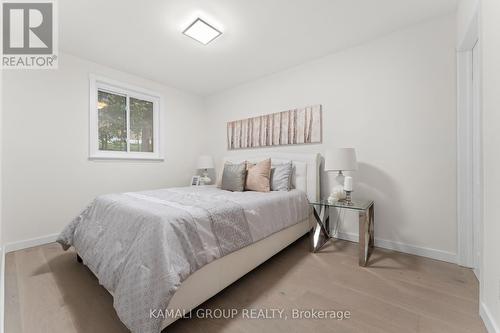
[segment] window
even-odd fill
[[[160,151],[159,114],[160,99],[157,94],[106,79],[90,76],[90,158],[133,159],[162,159]]]

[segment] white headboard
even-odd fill
[[[260,161],[267,158],[271,158],[273,163],[279,164],[280,162],[291,161],[294,166],[294,173],[292,179],[292,183],[295,188],[302,190],[307,194],[309,201],[319,200],[320,196],[320,182],[319,178],[320,159],[320,155],[316,153],[296,153],[274,152],[239,152],[223,157],[221,164],[216,167],[221,168],[225,161],[230,161],[236,163],[246,160],[252,162]]]

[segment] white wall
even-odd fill
[[[57,233],[97,194],[188,184],[193,171],[194,160],[202,148],[220,157],[226,153],[225,123],[231,120],[319,103],[324,106],[324,144],[281,148],[290,151],[323,151],[329,146],[355,146],[358,151],[360,169],[356,174],[356,196],[373,198],[376,202],[377,236],[387,246],[406,245],[400,249],[452,261],[456,252],[456,185],[455,52],[455,16],[449,16],[418,25],[371,42],[209,97],[204,106],[198,97],[65,54],[61,55],[59,71],[6,71],[3,79],[4,111],[2,188],[4,208],[1,215],[4,221],[4,241],[10,243]],[[165,162],[88,161],[88,76],[90,72],[162,92],[165,97]],[[352,235],[358,233],[351,215],[347,220],[343,232]],[[323,179],[323,193],[327,193],[332,183]],[[207,135],[192,135],[203,131]]]
[[[210,131],[205,148],[219,158],[226,153],[226,122],[232,120],[321,103],[323,107],[324,133],[322,145],[285,147],[281,150],[322,152],[329,147],[356,147],[360,164],[359,170],[355,175],[355,196],[373,198],[376,203],[376,238],[389,241],[381,244],[390,247],[399,247],[398,243],[406,244],[400,249],[451,261],[455,260],[456,248],[456,130],[455,56],[456,24],[454,15],[429,21],[371,42],[268,77],[260,79],[210,97],[207,101],[207,127]],[[357,234],[357,223],[350,218],[345,224],[344,232]],[[324,181],[323,191],[328,193],[329,183]]]
[[[200,137],[196,135],[201,129],[202,99],[172,88],[126,74],[65,54],[60,54],[59,70],[5,71],[3,81],[3,175],[3,227],[5,244],[60,232],[96,195],[112,192],[131,191],[189,184],[194,164],[200,148]],[[165,162],[115,161],[88,161],[89,134],[89,73],[101,75],[123,82],[154,90],[162,94],[164,98],[162,114],[164,137]]]
[[[472,33],[476,31],[470,29],[471,24],[472,25],[478,26],[478,18],[476,15],[479,4],[479,0],[460,0],[457,10],[457,43],[458,49],[462,49],[462,45],[467,44],[468,39],[476,39],[477,34]]]
[[[0,332],[0,333],[4,333],[4,319],[5,311],[3,311],[4,305],[5,304],[4,299],[5,298],[4,293],[5,285],[4,278],[5,260],[4,262],[5,254],[5,249],[3,245],[3,232],[2,209],[2,176],[1,178],[2,170],[2,162],[3,158],[2,151],[2,138],[0,134]],[[3,89],[2,82],[3,72],[4,71],[0,70],[0,133],[3,131],[2,122],[3,114],[2,103]]]
[[[483,221],[483,263],[481,271],[481,309],[483,318],[490,332],[500,332],[500,196],[500,157],[499,153],[500,141],[500,114],[499,110],[500,100],[499,90],[500,86],[500,3],[496,0],[483,0],[481,11],[481,34],[480,38],[482,49],[482,55],[483,127],[483,156],[484,168],[483,172],[484,192]]]

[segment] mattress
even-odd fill
[[[253,242],[257,241],[308,218],[309,214],[308,203],[307,197],[304,191],[295,189],[289,191],[253,192],[255,191],[234,192],[222,190],[214,186],[195,186],[191,187],[182,187],[169,189],[178,192],[184,192],[195,193],[204,196],[208,196],[222,198],[236,203],[243,207],[250,229]]]
[[[76,218],[62,232],[58,240],[66,248],[74,246],[85,262],[98,278],[100,283],[114,295],[114,306],[120,318],[132,332],[160,332],[161,321],[147,317],[152,308],[164,309],[182,282],[197,270],[216,259],[236,251],[308,218],[309,210],[306,194],[299,190],[284,192],[231,192],[208,186],[165,189],[99,196]]]

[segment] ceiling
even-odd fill
[[[431,18],[455,11],[458,0],[143,0],[59,0],[60,50],[105,65],[201,95],[208,95],[259,77],[283,70]],[[222,36],[205,46],[183,35],[182,31],[198,16],[223,32]]]

